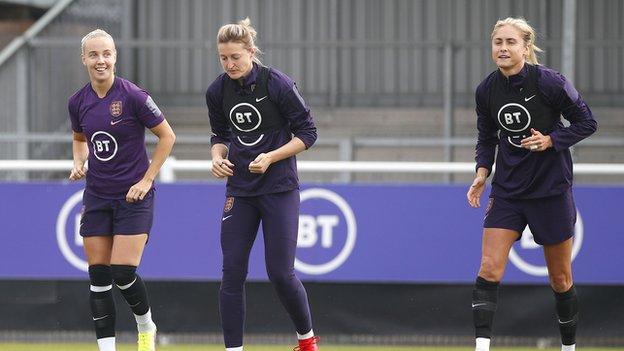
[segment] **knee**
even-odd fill
[[[282,269],[268,268],[267,272],[269,279],[274,286],[283,286],[288,284],[294,279],[296,279],[296,277],[293,269],[286,270]]]
[[[489,281],[499,282],[502,278],[504,270],[504,263],[500,262],[494,258],[489,256],[482,256],[479,272],[479,276]]]
[[[572,278],[571,274],[563,272],[558,273],[549,274],[550,285],[554,291],[558,293],[562,293],[568,291],[573,286]]]
[[[117,286],[124,286],[130,284],[135,280],[136,276],[136,272],[137,266],[121,265],[111,265],[111,269],[112,275],[113,280]]]
[[[89,276],[91,285],[100,287],[107,286],[112,284],[112,280],[111,267],[107,265],[90,265],[89,268]]]
[[[220,289],[225,292],[237,292],[242,291],[247,275],[247,271],[230,269],[224,269],[223,271],[221,284]]]

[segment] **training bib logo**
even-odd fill
[[[356,241],[357,230],[356,219],[350,206],[341,196],[327,189],[313,188],[301,191],[301,208],[300,212],[297,248],[297,256],[295,260],[295,269],[303,273],[313,275],[320,275],[328,273],[340,267],[347,260],[354,248]]]
[[[82,198],[84,190],[80,190],[69,197],[62,207],[57,217],[56,230],[57,243],[62,254],[67,261],[74,267],[84,272],[88,272],[88,264],[83,256],[83,240],[79,233],[81,224]]]
[[[531,116],[528,110],[522,105],[515,103],[508,103],[499,109],[497,118],[500,126],[507,132],[509,142],[514,146],[520,147],[520,141],[525,138],[530,136],[528,128],[531,122]]]
[[[233,107],[230,111],[229,117],[232,124],[236,129],[242,132],[251,132],[255,130],[261,125],[262,119],[260,112],[252,104],[246,103],[239,103]]]
[[[98,131],[91,136],[91,142],[93,147],[94,155],[98,160],[105,162],[111,160],[116,154],[118,150],[118,145],[116,139],[110,134],[106,132],[102,131]]]
[[[262,122],[262,117],[259,111],[252,104],[246,103],[239,103],[233,107],[230,111],[229,117],[232,124],[236,129],[242,132],[252,132],[258,129]],[[261,135],[252,137],[246,136],[237,136],[237,140],[243,145],[249,147],[258,144],[263,138],[265,134],[259,134]]]
[[[509,259],[517,268],[526,273],[533,276],[548,276],[548,270],[543,257],[541,246],[535,243],[533,236],[528,225],[523,232],[520,240],[511,249],[509,255]],[[572,251],[572,261],[576,258],[581,248],[583,240],[583,222],[579,212],[577,210],[577,220],[575,226],[575,230],[574,241]]]

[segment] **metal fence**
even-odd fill
[[[560,69],[563,53],[564,25],[569,19],[570,8],[576,8],[574,66],[575,83],[591,106],[621,107],[624,103],[624,69],[619,65],[624,55],[624,26],[615,25],[624,14],[624,3],[617,0],[555,0],[551,1],[477,0],[254,0],[177,0],[62,0],[46,15],[48,19],[25,34],[21,48],[8,58],[0,59],[0,132],[25,137],[34,133],[60,133],[69,131],[66,105],[67,97],[88,81],[79,56],[79,41],[84,34],[97,27],[105,28],[118,40],[118,73],[145,87],[164,106],[202,106],[204,89],[221,71],[216,56],[214,39],[220,25],[249,16],[259,32],[258,44],[266,53],[262,60],[294,77],[311,105],[325,107],[444,107],[444,128],[441,138],[447,146],[445,160],[451,160],[454,116],[452,108],[472,105],[474,87],[493,68],[489,54],[489,34],[496,19],[511,16],[523,16],[531,22],[540,34],[538,44],[546,50],[541,62]],[[65,147],[29,139],[30,142],[0,141],[0,158],[45,158],[69,156]]]

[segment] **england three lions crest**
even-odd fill
[[[229,212],[232,208],[234,204],[234,197],[227,197],[225,203],[224,208],[224,212]]]
[[[121,116],[122,112],[122,102],[120,101],[113,101],[110,105],[109,110],[110,108],[110,113],[113,119],[118,117]]]

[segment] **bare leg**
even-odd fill
[[[544,255],[548,269],[550,284],[552,288],[555,292],[562,293],[567,291],[571,288],[573,284],[571,262],[573,238],[571,238],[559,244],[544,246]]]
[[[141,234],[137,235],[118,235],[114,236],[114,240],[112,248],[111,260],[111,264],[120,265],[127,265],[138,266],[141,260],[145,245],[147,241],[147,234]]]
[[[510,250],[514,243],[520,235],[518,232],[512,230],[497,228],[485,228],[483,232],[482,247],[482,255],[479,276],[489,281],[496,282],[501,282],[507,263]]]
[[[112,248],[113,246],[113,236],[91,236],[89,237],[84,237],[83,240],[84,244],[84,248],[87,259],[89,265],[110,265]]]

